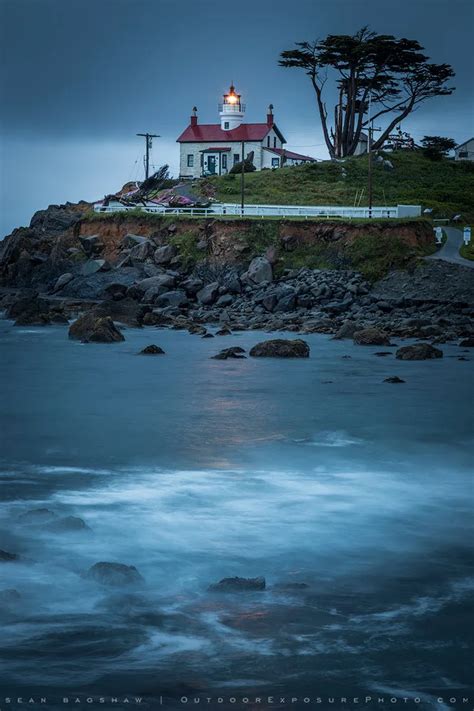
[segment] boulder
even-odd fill
[[[221,329],[217,331],[216,331],[215,335],[218,336],[224,336],[231,335],[232,333],[230,329],[226,327],[225,327]]]
[[[127,285],[119,282],[114,282],[107,285],[103,290],[101,294],[103,298],[112,300],[117,301],[124,299],[126,295],[127,289]]]
[[[231,347],[221,351],[215,355],[210,358],[220,360],[225,360],[229,358],[236,359],[241,359],[247,357],[244,355],[245,351],[242,347]]]
[[[113,299],[105,300],[98,304],[89,312],[99,317],[110,317],[112,321],[121,323],[131,327],[141,327],[146,309],[143,305],[138,304],[132,299],[124,298],[118,301]]]
[[[193,277],[187,279],[181,283],[181,287],[185,290],[188,296],[196,296],[197,292],[201,290],[203,286],[203,281],[198,278],[191,278]]]
[[[56,292],[60,290],[75,277],[72,273],[67,272],[67,273],[62,274],[56,281],[54,286],[53,291]]]
[[[333,338],[336,339],[342,339],[353,338],[355,333],[360,330],[360,326],[356,322],[352,321],[344,321],[335,334]]]
[[[399,348],[396,352],[396,358],[400,360],[421,360],[443,358],[443,351],[435,347],[428,343],[421,342]]]
[[[405,381],[397,376],[392,376],[387,378],[382,382],[392,383],[394,384],[405,383]]]
[[[15,320],[16,325],[48,325],[51,321],[48,303],[44,300],[37,297],[37,294],[33,294],[21,297],[10,304],[6,311],[6,317]]]
[[[101,317],[89,312],[78,318],[69,328],[69,338],[76,339],[85,342],[110,343],[124,341],[124,336],[116,327],[110,316]]]
[[[459,346],[465,348],[474,348],[474,337],[471,336],[463,340],[459,343]]]
[[[139,292],[139,294],[143,295],[151,289],[164,288],[167,290],[174,287],[176,281],[174,276],[165,273],[154,276],[145,278],[137,282],[130,288]]]
[[[103,259],[90,259],[84,263],[81,269],[81,276],[90,276],[100,271],[109,271],[111,267],[107,261]]]
[[[234,299],[234,297],[230,294],[225,294],[221,296],[220,296],[216,303],[216,307],[221,308],[225,308],[229,306],[233,303]]]
[[[143,262],[147,259],[153,257],[155,246],[150,240],[146,239],[142,242],[132,247],[129,253],[129,257],[133,263],[139,262],[137,263]]]
[[[147,237],[131,234],[126,234],[121,243],[121,247],[125,249],[131,249],[136,246],[145,243],[149,241]]]
[[[51,522],[57,518],[57,514],[50,510],[46,508],[37,508],[25,512],[18,517],[18,520],[23,523],[32,524],[43,524]]]
[[[199,302],[204,305],[209,305],[213,304],[217,297],[219,292],[219,282],[213,282],[203,287],[196,295]]]
[[[168,291],[158,296],[155,303],[156,303],[158,307],[163,307],[172,306],[179,307],[188,305],[189,303],[185,292],[181,290],[175,290],[173,291]]]
[[[273,270],[270,261],[265,257],[261,256],[259,257],[255,257],[251,262],[246,273],[242,277],[244,280],[253,284],[261,284],[267,282],[271,282],[273,279]]]
[[[93,580],[103,585],[112,586],[132,585],[143,582],[143,578],[138,571],[135,566],[129,566],[120,563],[106,562],[98,562],[91,567],[83,576],[87,579]]]
[[[60,518],[49,523],[45,527],[46,529],[53,532],[76,532],[80,531],[83,532],[91,530],[82,518],[71,516]]]
[[[266,587],[266,581],[264,577],[249,578],[233,577],[221,579],[218,583],[210,585],[208,590],[220,592],[233,592],[256,591],[263,591]]]
[[[309,357],[310,351],[309,345],[302,339],[289,340],[285,339],[273,339],[256,344],[249,352],[250,356],[257,357],[301,358],[305,358]]]
[[[155,263],[160,265],[167,264],[176,256],[177,252],[176,248],[172,245],[164,245],[164,246],[157,248],[154,253],[154,259]]]
[[[3,562],[12,562],[18,559],[19,555],[5,551],[0,549],[0,563]]]
[[[89,256],[100,254],[104,248],[104,245],[101,240],[99,235],[91,235],[93,236],[86,237],[80,236],[79,239],[82,248],[85,254]]]
[[[160,347],[159,347],[154,344],[152,344],[148,346],[141,350],[139,354],[148,355],[154,355],[165,354],[164,350]]]
[[[390,345],[390,338],[386,333],[376,328],[368,327],[355,332],[354,331],[353,338],[355,344],[362,345]]]

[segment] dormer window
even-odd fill
[[[224,123],[224,130],[228,130],[229,128],[229,122],[227,121],[225,122]]]

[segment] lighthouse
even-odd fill
[[[223,95],[223,102],[218,106],[222,130],[226,131],[234,129],[241,125],[243,121],[245,110],[245,106],[241,101],[241,95],[237,93],[233,84],[231,84],[228,92]]]

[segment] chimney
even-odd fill
[[[274,122],[273,111],[273,104],[270,104],[268,108],[267,119],[267,124],[268,126],[272,126]]]
[[[197,112],[197,108],[195,105],[192,110],[192,113],[190,119],[190,125],[192,126],[196,126],[198,122]]]

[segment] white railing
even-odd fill
[[[149,204],[145,206],[126,206],[119,203],[114,203],[106,206],[97,203],[94,207],[95,212],[119,212],[140,209],[146,212],[164,215],[178,215],[209,218],[217,215],[247,217],[285,217],[302,218],[319,217],[368,218],[370,214],[369,207],[327,206],[261,205],[249,204],[244,206],[243,211],[239,204],[216,203],[206,208],[194,207],[167,207],[160,205]],[[377,218],[414,217],[421,215],[421,206],[376,206],[371,209],[371,216]]]

